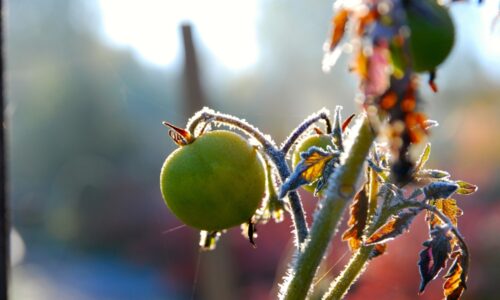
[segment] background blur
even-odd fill
[[[283,262],[291,252],[290,221],[259,227],[258,247],[253,249],[237,228],[223,235],[216,252],[198,254],[198,232],[186,227],[170,231],[181,224],[169,212],[161,197],[158,185],[159,171],[165,157],[175,148],[160,121],[165,120],[183,126],[194,109],[185,102],[182,42],[179,27],[183,21],[191,21],[206,103],[211,107],[246,119],[280,142],[306,116],[324,106],[332,110],[336,104],[344,105],[344,116],[357,111],[353,99],[357,79],[346,71],[350,56],[344,55],[329,75],[321,71],[322,46],[330,30],[331,1],[277,0],[241,1],[222,0],[204,1],[8,0],[5,5],[7,116],[10,203],[13,223],[11,292],[13,299],[191,299],[261,299],[273,299],[284,268]],[[471,272],[465,299],[498,299],[500,276],[500,141],[500,25],[492,30],[491,23],[498,7],[498,1],[486,0],[483,6],[462,3],[454,5],[452,11],[457,27],[456,48],[438,73],[439,94],[432,94],[425,84],[422,89],[429,116],[442,124],[431,133],[433,152],[429,166],[450,171],[454,177],[480,185],[479,192],[469,197],[457,197],[465,213],[459,220],[460,227],[470,245],[472,256]],[[373,262],[346,299],[416,299],[419,279],[416,263],[422,242],[427,239],[426,227],[421,217],[413,225],[410,233],[389,244],[389,254]],[[335,275],[347,261],[346,246],[337,243],[327,264]],[[441,299],[442,279],[436,279],[419,299]],[[304,202],[310,213],[315,201],[305,194]]]

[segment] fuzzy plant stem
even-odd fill
[[[332,132],[332,127],[331,122],[329,118],[329,112],[325,109],[323,109],[312,115],[302,122],[289,136],[282,145],[281,150],[285,155],[289,152],[293,145],[302,134],[307,131],[307,130],[311,125],[320,120],[324,120],[326,127],[326,133],[329,134]]]
[[[295,299],[301,300],[306,298],[319,265],[324,256],[340,220],[345,207],[348,201],[354,194],[356,189],[355,186],[364,164],[366,158],[375,136],[370,127],[366,118],[358,125],[357,132],[355,127],[353,131],[354,140],[350,149],[347,149],[347,155],[341,165],[330,178],[325,198],[321,202],[321,209],[316,211],[315,218],[311,228],[310,236],[304,245],[303,250],[299,252],[294,265],[286,281],[282,286],[281,298],[290,300]]]
[[[282,183],[290,176],[290,169],[286,162],[286,152],[277,148],[274,142],[255,127],[245,121],[233,116],[216,112],[208,108],[204,108],[193,116],[187,124],[187,128],[190,133],[194,135],[199,123],[216,122],[232,126],[241,130],[255,139],[262,145],[264,151],[276,167]],[[305,242],[309,233],[301,200],[297,192],[293,191],[288,194],[289,202],[292,213],[292,218],[294,223],[296,236],[296,245],[299,246]],[[286,141],[284,145],[293,145],[297,138],[308,129],[311,125],[320,120],[324,120],[327,125],[327,130],[331,130],[331,126],[328,117],[328,111],[321,110],[305,120]]]
[[[350,287],[362,273],[373,249],[376,246],[372,245],[369,246],[361,246],[358,251],[354,254],[348,263],[346,268],[342,272],[330,286],[329,290],[325,294],[321,300],[341,299],[346,293]],[[384,224],[391,214],[386,212],[386,213],[381,215],[370,229],[371,229],[369,233],[371,233],[377,228]]]

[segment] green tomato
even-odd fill
[[[294,168],[301,160],[300,154],[306,151],[313,146],[315,146],[325,150],[327,149],[327,146],[334,148],[331,135],[320,134],[316,134],[306,138],[296,146],[293,152],[292,157],[292,164]],[[312,185],[307,185],[301,186],[306,190],[313,193],[316,188],[317,184],[315,181]]]
[[[453,47],[455,38],[455,28],[447,8],[440,5],[434,0],[412,0],[421,2],[418,4],[419,8],[413,7],[417,4],[412,5],[411,1],[406,10],[407,22],[410,31],[409,44],[411,57],[413,64],[413,68],[415,72],[426,72],[433,71],[442,63],[443,63],[450,53]],[[404,65],[401,49],[391,45],[391,54],[395,67],[404,70]],[[425,11],[421,10],[425,7]]]
[[[259,206],[265,194],[265,180],[266,176],[263,161],[255,148],[239,135],[231,131],[220,130],[205,133],[192,142],[176,150],[167,157],[162,168],[160,176],[160,183],[162,195],[167,205],[174,214],[187,225],[203,230],[212,231],[217,231],[229,228],[249,221]]]

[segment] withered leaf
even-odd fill
[[[383,243],[381,244],[376,244],[372,250],[369,255],[369,259],[373,259],[379,256],[384,254],[386,252],[387,248],[387,243]]]
[[[347,9],[341,8],[332,19],[333,30],[332,33],[330,40],[330,45],[329,50],[332,51],[337,47],[340,42],[340,41],[344,35],[347,22],[349,18],[349,13]]]
[[[365,241],[365,245],[368,245],[382,243],[392,239],[408,230],[409,226],[417,214],[422,211],[422,208],[412,208],[401,212],[396,215],[391,217],[386,223],[379,228]]]
[[[421,280],[419,289],[419,293],[423,293],[427,284],[432,280],[435,279],[439,272],[444,268],[450,252],[451,252],[451,247],[450,238],[447,233],[449,230],[441,227],[437,227],[431,231],[431,239],[424,242],[423,244],[426,248],[420,252],[420,259],[418,263]]]
[[[449,198],[452,194],[456,192],[459,187],[455,182],[443,180],[444,181],[439,181],[433,182],[429,184],[423,188],[423,191],[426,197],[426,199],[434,200],[444,198]]]
[[[457,183],[459,187],[456,192],[459,194],[465,195],[469,195],[477,191],[478,187],[477,186],[470,183],[463,181],[459,180],[455,182]]]
[[[305,184],[312,183],[323,177],[329,176],[338,160],[339,152],[331,150],[332,151],[326,151],[318,147],[314,146],[308,150],[300,154],[302,159],[296,166],[294,171],[283,184],[280,189],[279,198],[283,198],[288,192],[296,189]],[[323,182],[321,186],[325,186]],[[327,180],[326,177],[323,181]]]
[[[429,204],[433,205],[445,215],[448,217],[454,226],[457,226],[458,217],[464,213],[458,206],[455,199],[449,198],[445,199],[438,199],[430,202],[432,203]],[[433,212],[428,211],[427,219],[429,223],[430,228],[432,229],[439,225],[442,225],[443,223]]]
[[[443,277],[447,279],[446,280],[443,285],[444,294],[446,300],[458,300],[466,288],[466,284],[468,269],[468,258],[463,255],[462,252],[456,252],[451,255],[455,255],[455,259],[447,274]]]
[[[368,185],[364,184],[362,189],[354,196],[353,201],[350,207],[350,217],[348,221],[349,228],[344,232],[342,236],[342,240],[348,241],[349,246],[352,251],[357,250],[361,245],[362,241],[363,231],[366,225],[368,208],[367,186]]]

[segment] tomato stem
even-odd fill
[[[312,281],[320,263],[325,254],[329,244],[338,225],[345,207],[349,199],[354,195],[356,182],[361,172],[367,155],[374,139],[375,135],[370,126],[367,118],[365,117],[352,132],[354,139],[350,149],[348,147],[344,161],[332,175],[330,178],[325,198],[321,202],[322,209],[317,210],[311,229],[310,237],[299,254],[295,262],[289,272],[290,276],[284,280],[280,297],[283,299],[305,299],[312,285]]]
[[[287,155],[290,150],[299,137],[303,134],[315,123],[321,120],[325,122],[327,135],[332,132],[332,126],[329,117],[330,112],[326,109],[321,109],[321,110],[313,114],[304,120],[300,125],[296,127],[281,146],[281,151]]]

